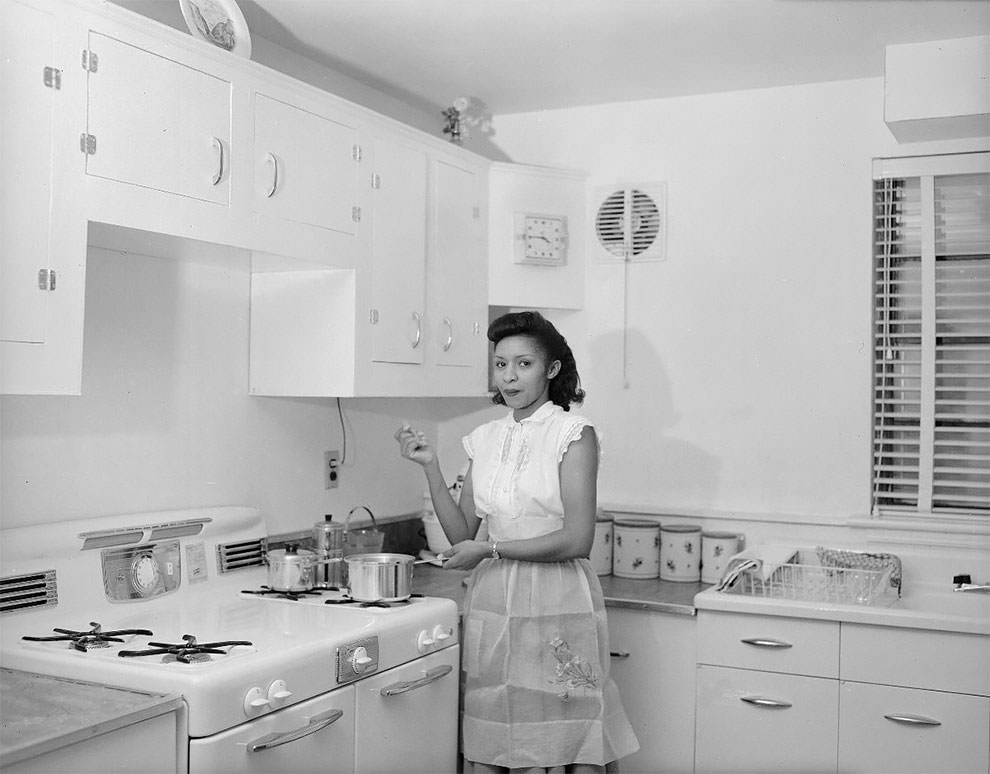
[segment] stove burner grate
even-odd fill
[[[153,632],[146,629],[127,629],[104,632],[100,623],[90,622],[91,629],[87,631],[78,631],[54,627],[53,631],[59,633],[58,636],[23,636],[22,639],[27,641],[44,642],[64,641],[69,643],[69,647],[84,652],[96,648],[108,648],[112,642],[124,642],[122,635],[139,635],[152,636]]]
[[[187,634],[182,636],[184,643],[170,643],[148,642],[150,648],[142,650],[120,650],[117,655],[121,657],[140,657],[156,655],[163,655],[162,663],[198,663],[212,660],[212,654],[226,655],[229,647],[238,646],[251,646],[253,642],[236,640],[204,643],[198,643],[197,637]]]
[[[298,601],[304,596],[321,596],[324,591],[317,589],[293,591],[289,590],[279,590],[263,585],[260,589],[242,590],[242,593],[266,596],[271,596],[280,599],[284,599],[294,601]]]
[[[345,597],[325,600],[323,604],[333,605],[355,604],[359,607],[364,608],[376,607],[377,608],[384,608],[403,607],[409,605],[412,598],[421,598],[423,594],[413,593],[407,599],[395,601],[379,600],[363,601],[355,599],[351,597]]]

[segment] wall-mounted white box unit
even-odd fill
[[[908,44],[888,45],[885,50],[885,93],[884,118],[891,131],[899,142],[918,142],[990,136],[990,35]]]

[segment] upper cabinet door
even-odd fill
[[[315,113],[258,93],[255,105],[255,178],[254,210],[261,214],[351,234],[355,234],[361,213],[356,207],[358,163],[357,129],[346,122]]]
[[[14,2],[4,5],[0,36],[0,105],[8,106],[0,111],[0,156],[3,175],[0,181],[3,201],[0,216],[0,341],[44,343],[46,335],[50,290],[38,279],[48,277],[52,160],[53,113],[57,79],[61,87],[61,74],[53,69],[53,20],[50,14]],[[45,72],[48,85],[39,77]]]
[[[225,80],[91,30],[89,50],[86,54],[88,76],[88,125],[80,144],[85,153],[87,174],[221,204],[229,203],[230,179],[231,84]]]
[[[371,236],[370,255],[372,308],[370,312],[372,360],[382,362],[422,364],[426,348],[425,329],[427,185],[428,156],[424,147],[379,137],[374,140],[371,150],[373,171],[367,181],[371,189]]]
[[[486,197],[481,187],[487,184],[478,170],[446,159],[437,159],[434,168],[433,250],[430,271],[430,345],[434,360],[438,365],[459,366],[477,366],[485,364],[486,352],[483,336],[487,322],[487,262],[482,204]]]

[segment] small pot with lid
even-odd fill
[[[319,562],[316,554],[312,551],[299,548],[298,544],[290,543],[283,549],[272,550],[267,553],[266,562],[268,566],[268,586],[275,591],[286,592],[310,591],[314,586],[315,568]]]

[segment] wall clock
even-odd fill
[[[563,215],[556,215],[516,212],[515,217],[515,263],[557,266],[563,265],[566,261],[567,235],[567,218]]]

